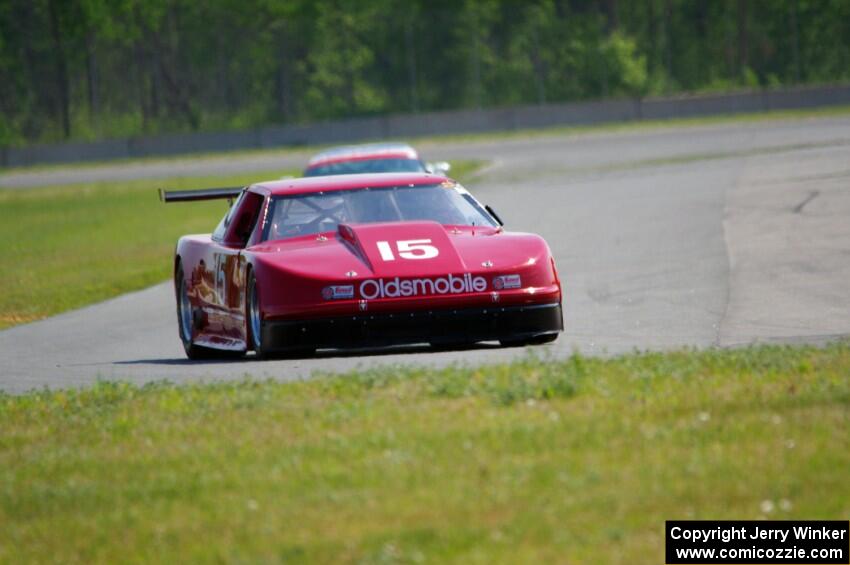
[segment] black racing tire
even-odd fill
[[[260,296],[253,270],[250,270],[248,274],[248,282],[246,288],[246,334],[248,341],[248,349],[252,349],[258,359],[264,359],[270,357],[269,353],[263,346],[263,333],[262,312],[260,306]]]
[[[181,262],[176,265],[175,284],[176,304],[179,336],[187,357],[191,360],[200,360],[230,358],[238,355],[234,352],[218,350],[198,345],[193,342],[195,320],[194,315],[188,295],[188,290],[185,282]]]
[[[529,338],[515,339],[504,339],[500,340],[500,345],[503,347],[516,347],[536,345],[541,345],[553,342],[558,338],[559,333],[546,333],[548,334],[543,334]]]

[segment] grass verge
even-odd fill
[[[156,189],[165,186],[177,189],[243,185],[267,178],[277,178],[297,171],[276,170],[228,177],[189,178],[67,185],[24,190],[0,190],[0,240],[4,241],[4,251],[0,256],[0,329],[38,319],[152,285],[168,278],[171,273],[171,257],[175,243],[180,236],[189,233],[210,233],[227,208],[221,200],[164,206],[158,199]],[[460,179],[470,176],[483,164],[477,161],[454,161],[452,175]]]
[[[0,561],[120,562],[127,561],[187,562],[482,563],[556,562],[585,563],[661,563],[665,519],[846,519],[850,509],[850,341],[824,347],[753,347],[740,350],[633,354],[607,359],[575,357],[560,362],[529,357],[512,364],[482,368],[384,369],[285,384],[268,381],[186,386],[103,384],[88,389],[0,397]]]

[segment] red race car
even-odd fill
[[[563,329],[560,282],[548,244],[538,235],[505,232],[498,216],[450,178],[424,173],[386,173],[318,177],[262,182],[248,187],[186,191],[160,191],[164,202],[225,198],[236,199],[212,234],[182,236],[178,242],[173,265],[179,334],[189,359],[229,352],[239,355],[252,350],[260,357],[276,354],[308,354],[318,348],[348,348],[420,343],[448,346],[495,340],[505,345],[534,344],[553,341]]]
[[[304,177],[333,175],[393,172],[427,172],[445,175],[450,169],[450,164],[446,162],[427,163],[422,160],[416,150],[406,143],[391,142],[393,143],[377,143],[335,147],[321,152],[311,158],[303,174]]]

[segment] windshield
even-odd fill
[[[474,198],[458,185],[439,184],[435,185],[360,189],[288,196],[277,196],[272,198],[263,235],[263,240],[276,240],[336,230],[340,223],[366,223],[425,220],[435,221],[444,225],[470,225],[496,227],[496,223]]]
[[[377,159],[365,159],[342,161],[324,164],[309,168],[305,172],[304,176],[320,176],[350,174],[392,172],[425,172],[425,168],[419,160],[403,158],[381,158]]]

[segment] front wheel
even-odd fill
[[[248,312],[246,317],[248,324],[247,330],[249,343],[258,358],[264,358],[268,357],[268,353],[263,346],[263,333],[262,314],[260,306],[260,298],[259,291],[253,271],[249,271],[246,303]]]
[[[268,349],[265,338],[265,332],[262,314],[260,290],[252,270],[248,276],[246,304],[247,310],[247,329],[249,348],[254,349],[257,359],[305,357],[309,357],[315,353],[315,348],[307,346],[291,347],[272,351]]]

